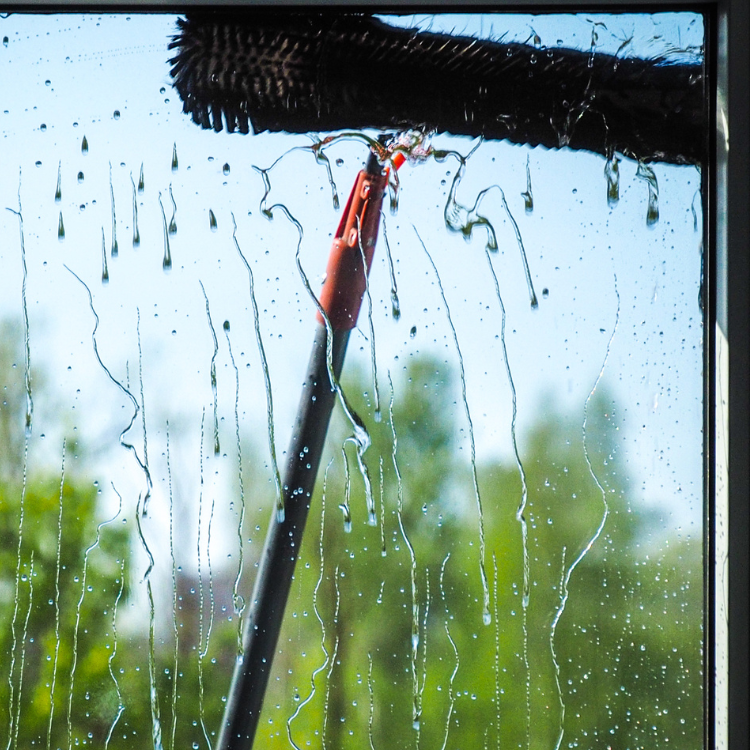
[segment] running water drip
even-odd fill
[[[418,707],[418,711],[419,719],[416,727],[417,733],[417,739],[416,744],[419,749],[421,734],[421,720],[424,690],[426,683],[427,661],[427,625],[430,606],[430,589],[429,568],[425,567],[425,603],[422,624],[422,633],[421,637],[422,649],[422,662],[421,679],[418,696],[419,700]]]
[[[510,210],[503,190],[498,186],[504,208],[513,228],[519,250],[520,251],[530,299],[530,304],[532,309],[538,308],[538,302],[533,283],[525,249],[519,228]]]
[[[446,565],[450,557],[450,553],[448,553],[442,562],[439,580],[439,586],[442,600],[445,611],[444,627],[446,635],[450,643],[453,650],[455,661],[454,668],[449,679],[448,696],[449,694],[449,707],[445,724],[444,738],[441,750],[446,750],[452,716],[455,706],[455,694],[453,688],[455,678],[459,668],[460,663],[458,649],[450,631],[449,624],[450,616],[447,604],[444,585],[444,577]]]
[[[170,271],[172,267],[172,261],[169,240],[168,226],[167,225],[166,217],[163,205],[161,192],[160,191],[158,197],[162,215],[163,223],[164,249],[163,264],[162,262],[163,270],[166,272]]]
[[[479,205],[487,194],[494,188],[499,191],[504,209],[513,229],[521,256],[532,309],[536,309],[538,305],[538,300],[536,295],[525,249],[519,228],[508,205],[503,189],[498,185],[493,185],[479,192],[472,208],[468,209],[457,202],[456,197],[458,187],[463,177],[468,160],[481,144],[481,142],[465,157],[454,151],[432,151],[434,158],[439,162],[444,161],[448,156],[452,156],[459,161],[459,167],[454,177],[444,211],[444,220],[449,230],[461,233],[467,240],[471,237],[474,226],[485,226],[488,233],[487,249],[494,252],[498,247],[495,230],[487,218],[478,213]]]
[[[24,450],[21,494],[19,508],[18,539],[16,553],[16,566],[14,586],[14,603],[11,624],[11,656],[8,676],[9,696],[9,730],[6,750],[10,750],[13,737],[15,686],[13,680],[15,669],[17,642],[16,623],[18,615],[19,605],[24,520],[25,516],[25,503],[27,488],[28,456],[32,425],[33,404],[31,382],[30,333],[26,292],[27,280],[27,270],[21,201],[21,172],[19,168],[18,211],[7,209],[18,217],[19,223],[22,270],[22,303],[24,327],[26,408],[24,438]]]
[[[170,749],[175,750],[175,737],[177,722],[177,692],[179,657],[178,601],[177,578],[177,567],[174,544],[174,500],[170,448],[169,420],[166,424],[166,456],[168,479],[169,503],[169,540],[171,564],[172,599],[172,622],[174,645],[172,679],[171,712],[171,726]]]
[[[395,321],[399,321],[401,314],[398,294],[396,277],[392,254],[387,235],[387,226],[382,212],[383,219],[382,226],[383,236],[386,248],[386,254],[388,263],[391,288],[390,292],[392,316]]]
[[[615,274],[614,281],[614,289],[617,301],[617,305],[614,325],[607,344],[603,361],[594,383],[585,401],[582,428],[582,442],[585,461],[589,472],[601,496],[603,511],[599,525],[592,536],[579,554],[565,572],[561,586],[561,599],[550,628],[550,645],[556,672],[560,672],[554,649],[554,641],[557,625],[564,612],[569,596],[569,583],[576,568],[600,537],[606,523],[609,513],[609,505],[607,501],[605,490],[593,469],[588,449],[587,440],[588,407],[603,376],[610,355],[612,344],[618,329],[620,313],[620,297]],[[560,728],[555,750],[561,749],[564,733],[564,725],[565,705],[558,681],[558,694],[561,707]]]
[[[281,481],[276,454],[274,430],[274,423],[273,400],[270,375],[261,333],[259,314],[254,288],[254,276],[250,265],[242,251],[236,236],[237,226],[234,215],[232,212],[233,230],[233,240],[238,253],[248,273],[249,285],[249,292],[253,314],[253,319],[257,345],[263,372],[266,397],[267,411],[268,439],[272,470],[276,493],[276,512],[277,522],[282,523],[285,515],[284,502],[281,490]]]
[[[381,549],[381,554],[384,558],[387,553],[386,549],[385,528],[385,513],[384,490],[384,460],[382,454],[379,458],[380,498],[380,527]]]
[[[54,696],[59,658],[60,642],[60,581],[62,536],[63,502],[65,470],[66,440],[63,438],[61,466],[61,476],[58,503],[58,521],[56,555],[55,582],[54,587],[55,593],[54,597],[55,619],[55,646],[50,687],[50,705],[48,723],[46,749],[51,750],[51,736],[55,705]]]
[[[610,207],[614,207],[619,201],[619,179],[620,181],[619,164],[620,160],[614,153],[606,159],[604,170],[607,183],[607,202]]]
[[[84,135],[82,139],[81,146],[81,153],[84,155],[88,154],[89,146],[86,136]]]
[[[111,257],[113,258],[117,257],[119,252],[116,231],[116,220],[115,201],[112,177],[112,167],[110,161],[109,166],[109,179],[111,203],[112,223],[111,248]]]
[[[212,209],[209,209],[209,227],[212,232],[216,232],[218,228],[217,220],[215,215]]]
[[[140,168],[139,178],[138,183],[138,192],[140,193],[144,192],[145,186],[143,163],[142,161]]]
[[[57,181],[56,188],[54,198],[56,202],[60,202],[62,197],[61,182],[61,163],[59,160],[58,165]]]
[[[373,739],[374,707],[374,694],[372,674],[373,664],[372,653],[368,651],[368,678],[367,678],[369,702],[368,731],[368,737],[370,750],[375,750]]]
[[[140,309],[136,306],[137,318],[137,336],[139,371],[140,403],[140,410],[142,423],[143,437],[143,463],[148,471],[149,465],[147,435],[148,435],[147,428],[143,374],[143,356],[140,332]],[[146,509],[144,504],[144,516],[146,513]]]
[[[204,704],[203,662],[208,646],[208,638],[206,638],[206,646],[204,650],[204,590],[203,585],[201,539],[203,507],[204,473],[204,450],[203,452],[205,429],[205,407],[202,414],[201,426],[200,457],[199,461],[200,469],[200,484],[198,508],[197,558],[199,589],[198,593],[199,599],[199,633],[197,655],[198,662],[199,706],[199,719],[207,746],[211,750],[211,745],[205,725]],[[211,620],[213,617],[213,605],[211,610]],[[210,542],[210,521],[209,523],[209,544]],[[213,506],[212,504],[211,518],[213,514]]]
[[[646,218],[646,223],[649,228],[659,221],[659,207],[658,200],[659,192],[657,179],[654,171],[652,167],[640,161],[636,173],[636,177],[645,181],[648,186],[648,202]]]
[[[485,567],[485,540],[483,510],[479,487],[476,460],[476,450],[473,423],[468,403],[464,363],[455,327],[453,323],[449,306],[438,270],[430,254],[415,227],[414,228],[418,239],[426,255],[435,274],[439,291],[445,307],[448,323],[451,330],[459,362],[459,369],[462,391],[462,400],[467,421],[470,445],[470,458],[474,492],[478,516],[479,536],[479,562],[480,574],[483,592],[483,623],[488,626],[491,622],[489,587]]]
[[[125,560],[123,556],[120,568],[120,578],[114,582],[119,584],[119,590],[114,602],[112,616],[113,645],[112,650],[108,659],[108,670],[115,687],[117,695],[118,709],[110,727],[104,745],[104,750],[107,750],[115,728],[125,708],[120,687],[113,668],[112,664],[117,654],[117,630],[116,623],[118,606],[123,593],[125,576]],[[113,485],[112,485],[115,492],[119,495]]]
[[[105,234],[103,226],[102,228],[102,277],[101,275],[102,284],[108,284],[109,280],[109,275],[107,259]]]
[[[334,210],[339,210],[340,204],[336,186],[333,177],[330,162],[322,147],[317,147],[313,146],[312,150],[316,160],[320,164],[324,165],[332,192],[332,203]],[[323,145],[319,143],[315,145],[317,146]]]
[[[176,141],[173,145],[173,151],[172,155],[171,168],[174,173],[178,168],[178,159],[176,147]]]
[[[81,616],[81,611],[87,588],[86,584],[87,578],[89,554],[99,546],[103,527],[112,523],[119,517],[122,509],[122,501],[120,497],[117,512],[109,519],[98,524],[94,542],[85,550],[83,558],[80,595],[76,607],[75,621],[72,646],[72,659],[70,672],[68,698],[67,719],[68,750],[72,750],[73,745],[72,726],[72,707],[78,656],[78,640]],[[74,744],[78,745],[78,738]]]
[[[345,479],[345,490],[344,501],[337,506],[342,511],[344,531],[346,533],[350,533],[352,529],[351,515],[349,501],[350,497],[351,483],[348,460],[345,448],[346,442],[345,440],[342,446],[342,454],[344,463]]]
[[[140,237],[138,221],[138,210],[136,188],[131,171],[130,177],[132,188],[132,201],[133,223],[133,235],[132,244],[135,249],[140,246]]]
[[[526,167],[526,176],[527,182],[526,191],[521,194],[524,200],[524,204],[525,212],[529,214],[533,212],[534,205],[533,200],[532,186],[530,170],[529,156],[527,154]]]
[[[368,321],[370,336],[371,367],[373,382],[374,414],[375,421],[379,423],[382,418],[378,386],[375,332],[373,320],[373,309],[372,300],[369,283],[369,274],[365,272],[365,294],[368,304]],[[359,216],[357,216],[357,240],[363,265],[363,269],[367,269],[367,262],[361,239],[362,236]],[[376,525],[375,509],[373,504],[373,508],[368,508],[370,525]]]
[[[239,372],[234,358],[229,334],[230,328],[229,320],[225,320],[223,326],[229,352],[230,360],[235,373],[235,396],[234,407],[235,429],[238,472],[238,481],[240,497],[240,510],[237,528],[238,556],[238,566],[233,585],[232,599],[234,610],[238,620],[237,631],[237,657],[241,658],[244,653],[243,641],[242,637],[243,633],[244,612],[246,605],[245,599],[239,592],[240,581],[243,573],[244,555],[243,539],[242,534],[246,509],[245,502],[239,418]]]
[[[377,524],[374,508],[374,501],[369,473],[363,456],[371,444],[371,438],[362,420],[351,407],[347,400],[333,369],[333,330],[327,315],[311,287],[300,261],[300,249],[303,236],[303,230],[301,225],[283,204],[275,204],[270,207],[265,207],[264,202],[268,194],[270,186],[263,171],[256,168],[256,170],[263,173],[267,188],[266,193],[261,201],[261,212],[269,218],[273,218],[273,211],[278,208],[296,228],[298,232],[298,239],[295,255],[295,259],[299,275],[307,292],[314,303],[324,322],[327,331],[326,344],[326,360],[329,379],[332,388],[335,392],[347,418],[353,428],[353,435],[345,440],[344,443],[351,441],[356,444],[358,465],[364,482],[367,508],[368,512],[368,524],[373,525]]]
[[[88,297],[89,307],[94,317],[95,321],[91,336],[94,353],[98,363],[109,379],[130,401],[133,407],[133,412],[128,423],[119,435],[119,442],[122,447],[131,452],[141,470],[144,474],[146,482],[146,492],[143,498],[143,513],[146,514],[152,486],[151,478],[147,463],[141,461],[134,446],[124,440],[124,436],[131,430],[140,410],[138,403],[130,390],[114,377],[110,371],[104,364],[99,354],[96,336],[100,320],[93,305],[93,299],[90,289],[82,279],[66,265],[63,266],[73,275],[84,288]]]
[[[321,520],[318,549],[320,560],[319,575],[313,593],[313,610],[321,629],[321,649],[324,655],[324,662],[311,673],[311,689],[306,698],[298,704],[294,712],[289,718],[286,723],[288,739],[294,750],[301,750],[292,738],[291,727],[292,722],[299,714],[303,708],[313,700],[316,690],[316,678],[329,664],[330,655],[326,647],[326,631],[324,621],[318,608],[318,593],[324,578],[324,542],[325,520],[325,509],[328,473],[333,462],[331,458],[324,472],[321,507]]]
[[[322,746],[323,750],[327,750],[327,729],[329,714],[331,677],[337,661],[337,657],[339,642],[339,635],[336,633],[334,645],[329,662],[329,668],[326,677],[326,693],[324,701],[323,716],[322,739]],[[335,605],[333,620],[334,624],[338,623],[339,612],[340,608],[340,592],[338,580],[340,573],[340,569],[337,564],[334,573]]]
[[[170,183],[169,188],[169,194],[172,204],[173,209],[171,218],[169,224],[168,231],[169,235],[175,235],[177,231],[176,216],[177,206],[173,194],[172,186]]]
[[[392,448],[391,457],[397,481],[397,517],[400,531],[410,556],[410,574],[412,609],[411,636],[412,705],[412,716],[413,728],[418,731],[420,727],[421,706],[417,665],[419,641],[419,612],[417,578],[417,565],[415,551],[407,534],[403,522],[403,483],[397,457],[398,441],[396,432],[393,412],[394,400],[394,390],[390,370],[388,376],[390,390],[389,411],[389,417],[392,439]]]
[[[522,538],[523,570],[522,604],[523,657],[526,674],[526,720],[527,738],[530,738],[531,704],[531,678],[528,648],[528,609],[530,593],[530,559],[528,545],[528,530],[525,514],[528,497],[528,490],[525,471],[520,456],[516,432],[517,412],[517,396],[507,351],[506,330],[506,312],[500,289],[499,284],[490,253],[486,251],[485,253],[501,312],[501,324],[500,339],[507,379],[511,391],[512,401],[511,437],[515,461],[521,482],[521,498],[515,515],[521,526]],[[494,606],[497,610],[497,600]]]
[[[213,341],[214,348],[210,366],[210,377],[213,400],[213,421],[214,455],[220,455],[220,447],[218,421],[218,400],[217,385],[216,362],[216,357],[218,353],[218,342],[214,327],[212,322],[208,298],[203,283],[199,280],[200,285],[204,296],[207,318]]]
[[[28,638],[28,625],[33,605],[33,588],[34,566],[34,550],[32,549],[30,554],[30,558],[28,578],[29,590],[26,615],[22,632],[20,664],[15,723],[15,729],[13,743],[14,748],[18,748],[18,736],[20,727],[20,723],[22,703],[23,680],[25,668],[26,645]]]
[[[555,673],[555,682],[558,695],[559,715],[558,736],[556,748],[559,748],[564,734],[564,726],[566,705],[564,701],[560,679],[560,665],[557,656],[554,643],[558,616],[563,599],[567,596],[567,588],[565,580],[566,568],[566,557],[567,547],[563,544],[562,553],[561,571],[559,584],[560,598],[560,604],[557,609],[550,630],[549,645],[551,657]]]
[[[62,211],[59,212],[58,229],[58,239],[61,243],[65,238],[65,231]]]
[[[495,706],[496,714],[495,725],[498,750],[501,748],[501,708],[500,704],[501,700],[500,677],[500,628],[498,606],[498,570],[496,554],[494,550],[492,554],[493,566],[493,593],[494,615],[495,643],[494,668],[495,678]]]

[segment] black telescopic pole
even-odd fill
[[[253,744],[297,560],[335,397],[330,377],[327,348],[329,331],[319,314],[317,330],[289,449],[283,484],[284,520],[279,522],[274,509],[261,558],[245,626],[242,655],[237,660],[216,750],[249,750]],[[375,245],[383,193],[388,176],[372,154],[366,168],[359,173],[334,240],[323,290],[319,301],[328,318],[332,334],[332,370],[337,380],[341,372],[351,328],[355,325]]]

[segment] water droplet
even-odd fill
[[[545,287],[544,289],[543,287],[542,294],[543,298],[548,298],[549,294],[549,289]]]
[[[217,231],[217,221],[214,212],[210,208],[209,213],[209,225],[212,232]]]
[[[415,326],[413,326],[410,330],[410,337],[413,338],[416,336],[417,331],[417,327]]]
[[[81,183],[84,181],[84,173],[81,171],[79,171],[77,175],[77,180],[80,184]]]
[[[65,232],[62,211],[59,215],[58,232],[58,240],[62,242],[65,238]]]
[[[9,43],[9,39],[8,36],[4,36],[3,39],[3,44],[6,48],[7,47]]]
[[[140,172],[138,184],[138,191],[139,193],[144,191],[145,184],[144,180],[143,163],[142,163],[140,168]]]
[[[42,132],[46,132],[47,128],[46,124],[44,123],[43,122],[40,126],[41,133]]]
[[[607,203],[611,207],[617,204],[619,200],[619,159],[615,156],[606,161],[604,170],[607,183]]]
[[[337,158],[335,164],[340,167],[344,165],[344,161],[343,158]]]
[[[230,165],[226,162],[223,166],[222,171],[224,175],[229,175],[230,173]]]
[[[81,150],[82,154],[87,154],[89,149],[89,147],[87,139],[85,135],[82,137]]]
[[[174,143],[173,146],[173,150],[171,166],[172,171],[176,171],[178,168],[178,160],[176,148],[176,143]]]
[[[228,332],[230,329],[230,324],[229,320],[225,320],[223,324],[223,329]]]
[[[38,159],[35,163],[35,166],[38,168],[42,166],[42,162],[39,160]]]
[[[120,118],[120,112],[119,110],[115,110],[113,113],[113,117],[115,120],[119,120]]]
[[[159,93],[163,95],[166,91],[165,87],[161,87],[159,91]]]
[[[483,615],[483,622],[485,626],[489,626],[490,625],[492,621],[492,617],[490,613],[488,612],[484,612]]]

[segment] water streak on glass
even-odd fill
[[[326,677],[326,691],[323,710],[323,724],[321,733],[323,750],[327,750],[327,730],[329,719],[330,695],[331,677],[337,661],[338,650],[339,646],[339,633],[336,629],[334,644],[329,662],[329,666]],[[334,572],[335,605],[334,610],[333,621],[334,625],[338,623],[340,607],[341,595],[339,585],[340,566],[337,565]]]
[[[166,457],[169,499],[169,542],[171,566],[172,598],[172,627],[174,643],[172,670],[171,713],[172,717],[170,741],[170,750],[175,750],[175,740],[177,724],[177,709],[179,666],[179,643],[178,608],[177,567],[174,544],[174,499],[170,445],[169,420],[166,424]]]
[[[58,503],[58,513],[57,536],[54,596],[55,620],[55,645],[50,686],[50,705],[47,732],[46,750],[50,750],[51,744],[52,726],[55,707],[54,697],[56,682],[59,657],[60,643],[60,577],[62,542],[63,500],[65,477],[65,465],[66,441],[64,438],[62,446],[61,473]]]
[[[478,518],[479,534],[479,564],[483,593],[483,623],[488,626],[491,622],[489,589],[485,565],[485,542],[484,519],[478,480],[476,460],[476,449],[473,423],[468,403],[464,363],[456,330],[451,315],[450,309],[439,273],[433,259],[415,227],[416,234],[434,272],[441,298],[445,307],[447,320],[451,330],[458,361],[462,392],[462,400],[468,428],[473,486]]]
[[[373,733],[374,713],[375,705],[373,683],[372,673],[373,669],[373,664],[372,653],[368,651],[368,675],[367,679],[369,702],[368,729],[368,737],[370,748],[370,750],[375,750],[373,738]]]
[[[235,392],[234,411],[238,480],[240,508],[237,526],[238,560],[237,572],[234,578],[232,593],[233,608],[238,620],[237,629],[237,656],[242,657],[244,648],[242,636],[243,632],[244,612],[246,605],[245,599],[239,592],[239,587],[243,572],[244,559],[243,530],[246,508],[243,473],[243,463],[240,433],[239,412],[239,371],[237,367],[232,349],[230,337],[230,321],[225,320],[223,326],[228,348],[230,359],[235,375]]]
[[[138,208],[136,186],[131,172],[130,177],[132,188],[132,203],[133,225],[133,235],[132,244],[135,249],[140,245],[140,235],[138,221]]]
[[[401,314],[396,277],[392,254],[387,233],[387,224],[385,217],[381,209],[381,215],[383,219],[382,224],[382,230],[388,264],[391,288],[390,293],[392,317],[396,321],[400,319]]]
[[[114,582],[119,584],[119,588],[114,603],[112,613],[112,629],[113,641],[112,650],[108,658],[108,668],[109,674],[115,686],[117,698],[117,711],[108,730],[104,745],[105,750],[107,750],[115,729],[125,708],[121,689],[113,668],[113,662],[117,655],[118,643],[117,624],[117,618],[118,606],[123,593],[125,578],[125,558],[123,557],[120,563],[120,578]],[[114,492],[119,495],[112,484]]]
[[[138,184],[138,192],[141,193],[144,191],[145,186],[144,173],[143,162],[141,162],[139,177]]]
[[[54,198],[56,202],[60,202],[62,197],[61,182],[61,163],[59,160],[58,164],[58,168],[56,188]]]
[[[102,226],[102,270],[101,279],[103,284],[107,284],[110,278],[109,274],[106,249],[106,244],[104,228]]]
[[[584,404],[584,415],[581,428],[583,452],[588,471],[600,494],[603,507],[602,515],[598,526],[579,554],[565,572],[561,587],[561,598],[550,627],[550,646],[556,673],[560,673],[554,649],[554,639],[558,623],[564,612],[569,598],[569,584],[574,571],[600,537],[609,515],[610,510],[605,491],[592,465],[587,440],[588,411],[591,401],[604,374],[618,328],[620,317],[620,296],[615,275],[614,282],[614,287],[617,303],[614,325],[608,340],[605,353],[600,370]],[[555,750],[560,750],[564,734],[565,705],[558,679],[558,693],[561,706],[560,729]]]
[[[161,192],[160,191],[158,197],[161,210],[163,224],[164,252],[162,266],[163,270],[166,272],[170,271],[172,267],[172,260],[170,248],[168,227],[163,205]]]
[[[371,367],[373,383],[374,413],[374,418],[376,422],[380,422],[382,417],[381,415],[377,371],[377,365],[375,335],[375,330],[373,320],[373,306],[372,297],[370,291],[369,274],[365,272],[365,295],[368,303],[367,312],[370,338]],[[362,245],[360,219],[357,215],[357,240],[364,270],[368,267],[364,249]],[[375,525],[376,521],[374,503],[373,508],[368,508],[369,516],[369,521],[371,525]],[[369,497],[373,497],[371,491]]]
[[[59,214],[57,235],[60,242],[64,241],[65,237],[65,230],[63,216],[62,211],[60,211]]]
[[[384,558],[387,555],[385,533],[385,512],[384,489],[384,459],[381,454],[379,458],[380,498],[380,530],[381,554]]]
[[[255,293],[254,278],[251,266],[244,255],[237,238],[237,226],[234,214],[232,214],[233,228],[233,241],[237,251],[248,273],[249,293],[253,314],[253,320],[257,347],[260,358],[264,378],[267,412],[268,442],[271,461],[272,474],[276,491],[276,516],[279,523],[283,522],[285,509],[281,487],[281,479],[277,461],[274,430],[274,421],[273,398],[270,374],[261,333],[259,312]]]
[[[29,589],[27,607],[22,633],[19,672],[15,726],[13,742],[14,749],[18,747],[18,736],[21,723],[21,716],[23,685],[26,655],[26,647],[28,639],[28,626],[33,604],[34,553],[32,548],[30,555],[28,579]]]
[[[534,205],[533,198],[531,175],[529,161],[529,157],[527,154],[526,165],[526,179],[527,183],[526,190],[521,194],[524,200],[524,206],[526,213],[532,213]]]
[[[636,176],[646,182],[648,187],[648,201],[646,217],[646,224],[650,227],[657,223],[659,219],[659,190],[656,176],[653,167],[642,162],[639,162]]]
[[[109,181],[111,204],[112,223],[111,242],[111,257],[114,258],[118,256],[119,252],[116,231],[116,212],[114,190],[112,179],[112,167],[110,162],[109,167]]]
[[[613,153],[605,162],[604,172],[607,183],[607,202],[611,208],[619,202],[619,194],[620,172],[619,167],[620,159]]]
[[[449,705],[446,717],[443,741],[441,750],[446,750],[451,723],[455,709],[456,695],[454,691],[454,681],[460,665],[459,652],[455,641],[450,631],[449,622],[451,618],[448,607],[444,584],[445,571],[447,563],[450,558],[450,552],[442,561],[440,573],[439,584],[443,606],[445,610],[444,629],[447,637],[452,649],[455,661],[449,680],[448,692],[449,698]]]
[[[169,224],[168,231],[169,235],[175,235],[177,231],[176,216],[177,206],[175,201],[171,183],[169,186],[169,193],[170,199],[172,203],[172,215]]]
[[[140,308],[136,306],[136,328],[138,352],[139,377],[140,397],[140,408],[143,436],[143,463],[150,476],[148,452],[148,438],[143,373],[143,353],[141,341],[140,325],[141,319],[140,312]],[[144,504],[144,516],[146,512],[146,508]]]
[[[420,705],[419,677],[417,664],[419,641],[419,610],[417,580],[417,566],[416,555],[412,544],[406,532],[403,521],[403,482],[397,458],[398,442],[393,413],[394,399],[394,390],[390,370],[388,374],[390,388],[389,417],[392,439],[392,449],[391,458],[397,482],[397,517],[400,531],[408,551],[410,560],[411,610],[411,643],[410,662],[412,681],[412,722],[414,729],[419,730],[421,713]]]
[[[213,341],[213,352],[210,367],[210,378],[213,400],[213,439],[214,455],[220,455],[219,429],[218,424],[218,394],[216,368],[216,357],[218,353],[218,342],[215,330],[212,322],[208,298],[203,283],[199,281],[204,298],[207,318]]]
[[[324,473],[321,500],[321,519],[318,546],[318,552],[320,561],[319,574],[313,592],[313,611],[321,629],[321,637],[320,646],[324,656],[323,662],[312,672],[310,680],[311,684],[310,691],[304,700],[299,702],[294,712],[286,722],[287,734],[290,743],[295,750],[300,750],[299,746],[293,740],[291,729],[291,724],[300,713],[302,709],[312,701],[316,692],[316,677],[329,666],[330,655],[326,645],[326,632],[325,623],[318,606],[318,600],[320,588],[324,579],[324,565],[325,561],[324,546],[326,499],[328,474],[334,459],[330,460]]]
[[[171,167],[172,171],[176,171],[178,168],[178,159],[176,145],[176,141],[173,145],[173,150],[172,154]]]
[[[75,680],[78,658],[78,646],[82,607],[87,589],[87,580],[89,557],[92,551],[99,547],[103,528],[112,523],[119,517],[122,509],[121,498],[117,511],[111,518],[98,524],[94,541],[85,549],[80,579],[81,583],[80,596],[76,605],[72,645],[72,657],[69,680],[67,715],[67,728],[68,750],[72,750],[74,744],[72,727],[73,715],[72,710]],[[78,737],[74,743],[78,745]]]

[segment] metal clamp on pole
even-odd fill
[[[254,740],[300,547],[335,397],[329,375],[327,357],[327,329],[319,313],[318,322],[311,356],[291,440],[283,481],[284,521],[278,522],[274,511],[263,550],[245,625],[243,652],[236,664],[216,750],[250,750]],[[372,153],[365,169],[359,172],[334,239],[320,301],[332,327],[332,366],[336,378],[340,376],[350,331],[355,326],[375,248],[383,195],[387,182],[387,173]]]

